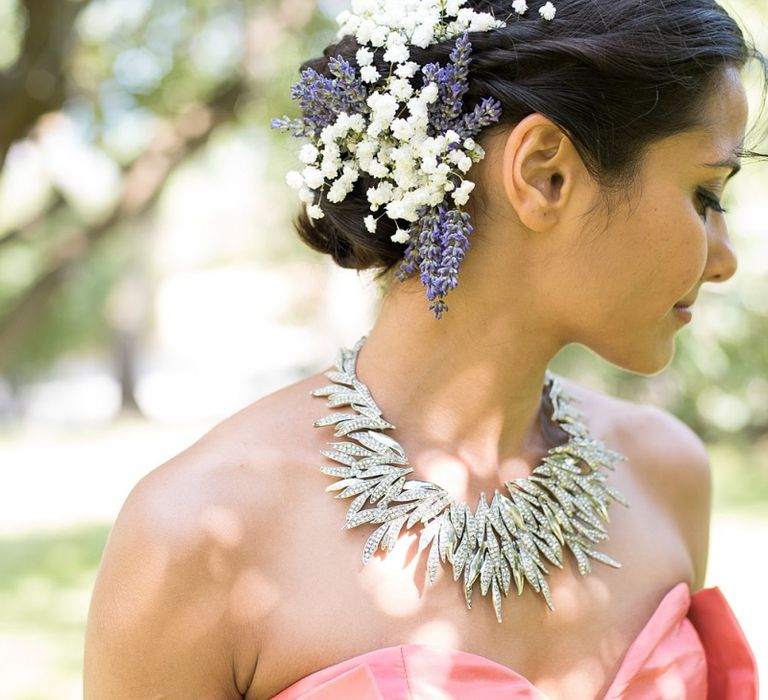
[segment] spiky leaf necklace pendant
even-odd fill
[[[496,490],[489,503],[483,491],[474,512],[465,502],[458,503],[445,489],[431,482],[406,478],[413,471],[400,444],[382,431],[396,428],[384,419],[368,388],[356,376],[356,357],[367,336],[362,336],[351,349],[339,348],[334,369],[324,374],[333,383],[311,391],[313,396],[326,396],[329,409],[348,405],[355,412],[334,412],[315,421],[314,427],[335,426],[335,437],[344,437],[344,441],[330,441],[322,454],[337,464],[320,468],[323,473],[338,479],[325,490],[337,492],[336,499],[352,498],[343,528],[354,528],[368,523],[378,525],[365,542],[362,559],[366,565],[378,549],[392,550],[402,530],[422,525],[418,551],[428,548],[427,579],[432,585],[441,562],[452,565],[454,581],[461,578],[467,607],[471,609],[473,589],[478,580],[483,597],[490,591],[497,620],[502,622],[501,603],[513,581],[519,596],[527,583],[554,609],[545,575],[550,574],[544,560],[562,569],[564,548],[571,550],[582,576],[591,571],[590,558],[619,569],[622,564],[593,548],[593,544],[609,538],[602,521],[609,522],[608,509],[611,500],[630,506],[619,492],[605,483],[609,475],[600,468],[614,469],[615,461],[627,459],[592,436],[554,374],[546,370],[544,391],[548,394],[553,410],[551,419],[570,436],[566,443],[552,448],[529,477],[505,482],[508,496]]]

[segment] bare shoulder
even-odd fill
[[[280,595],[259,568],[270,557],[264,550],[278,545],[268,533],[278,506],[290,494],[293,462],[300,462],[291,439],[291,421],[305,422],[295,414],[307,410],[306,393],[318,383],[310,377],[267,395],[221,422],[192,445],[143,477],[129,493],[116,519],[103,554],[90,605],[86,635],[84,682],[86,700],[167,697],[241,698],[251,683],[258,654],[259,616],[266,616]]]
[[[678,527],[690,555],[694,572],[692,590],[697,590],[704,585],[709,544],[712,481],[709,454],[700,437],[684,422],[667,411],[655,406],[631,402],[590,389],[558,375],[563,387],[580,402],[579,409],[597,421],[599,436],[629,458],[638,481],[655,500],[662,505]]]

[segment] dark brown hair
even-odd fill
[[[521,17],[513,12],[510,0],[469,0],[465,5],[507,21],[507,26],[490,31],[470,33],[472,56],[465,107],[468,112],[486,96],[495,97],[503,107],[499,127],[513,125],[532,113],[540,113],[552,120],[570,137],[592,176],[608,191],[627,187],[634,179],[645,149],[653,142],[700,126],[704,103],[711,97],[725,66],[742,67],[755,58],[768,78],[768,63],[725,10],[713,0],[558,0],[555,21],[543,21],[532,7]],[[394,221],[381,217],[376,235],[367,232],[362,219],[370,213],[365,191],[377,182],[364,174],[341,203],[322,202],[324,218],[310,221],[302,206],[294,224],[302,240],[316,251],[330,254],[339,266],[356,269],[380,268],[379,279],[401,261],[406,246],[389,240],[396,229]],[[305,62],[301,68],[311,67],[327,75],[328,58],[341,55],[354,65],[358,45],[352,36],[345,39],[325,49],[323,57]],[[432,62],[447,63],[453,40],[423,49],[411,47],[411,59],[422,65]],[[390,67],[378,58],[376,64],[384,75]],[[752,151],[741,151],[744,157],[760,157]]]

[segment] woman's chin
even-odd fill
[[[647,376],[652,376],[658,374],[668,367],[674,356],[675,348],[674,337],[670,337],[666,342],[660,342],[654,346],[645,348],[638,344],[634,344],[632,348],[620,349],[614,348],[610,351],[597,353],[605,360],[626,371]]]

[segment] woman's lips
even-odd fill
[[[690,306],[680,305],[676,305],[673,307],[677,317],[686,322],[690,321],[692,318],[692,311]]]

